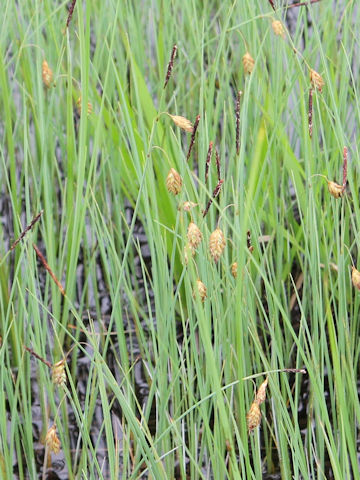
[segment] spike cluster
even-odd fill
[[[60,452],[61,444],[56,432],[56,426],[55,424],[51,426],[47,432],[45,439],[45,442],[50,451],[56,454]]]
[[[226,242],[225,237],[223,232],[220,228],[216,228],[212,233],[210,236],[209,243],[209,248],[210,254],[214,261],[217,263],[221,256],[225,248],[226,244]]]
[[[319,73],[312,69],[310,69],[310,80],[312,85],[314,89],[318,89],[321,93],[322,91],[322,89],[325,84],[325,83],[322,77]]]
[[[283,38],[285,38],[285,30],[283,25],[281,21],[277,20],[274,20],[272,23],[272,27],[273,31],[276,36],[280,36]]]
[[[78,114],[81,115],[81,111],[82,109],[81,104],[82,100],[80,95],[76,103]],[[87,115],[91,115],[93,108],[91,102],[88,102],[87,105]]]
[[[190,120],[182,116],[176,115],[170,115],[169,113],[169,115],[173,121],[176,126],[189,133],[193,133],[194,128],[193,125]]]
[[[255,396],[255,398],[250,408],[246,418],[247,422],[248,431],[251,432],[260,425],[261,419],[261,414],[260,405],[265,401],[266,397],[266,391],[268,383],[268,378],[267,377],[263,383],[260,386]]]
[[[204,283],[199,279],[197,279],[195,288],[193,294],[194,299],[198,298],[196,297],[198,296],[203,304],[207,296],[207,289]]]
[[[51,85],[53,81],[53,73],[46,60],[44,59],[42,63],[42,76],[43,82],[46,88],[50,88]]]
[[[242,58],[242,61],[245,73],[246,74],[251,74],[253,70],[255,63],[255,61],[248,51]]]
[[[174,195],[178,195],[180,193],[182,186],[182,179],[179,173],[173,168],[171,168],[169,172],[166,180],[166,184],[168,191]]]

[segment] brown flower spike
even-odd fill
[[[322,89],[325,84],[325,83],[322,77],[319,73],[312,69],[310,69],[310,80],[314,88],[314,89],[318,89],[321,93],[322,91]]]
[[[225,248],[226,244],[226,242],[224,234],[220,228],[218,228],[214,230],[210,236],[209,243],[209,248],[211,256],[215,262],[216,263],[217,263],[223,252]]]
[[[237,262],[234,262],[231,266],[231,273],[234,278],[237,278],[238,266]]]
[[[253,70],[255,62],[253,58],[250,54],[249,52],[246,52],[242,59],[244,70],[246,74],[251,74]]]
[[[53,384],[60,386],[64,386],[66,383],[65,362],[65,358],[63,358],[63,359],[56,363],[52,366],[52,380]]]
[[[281,21],[277,20],[274,20],[272,23],[272,28],[276,36],[280,36],[283,38],[285,38],[285,30]]]
[[[53,73],[46,60],[43,60],[42,65],[42,76],[43,82],[46,87],[46,88],[50,88],[51,85],[53,80]]]
[[[173,194],[173,195],[177,195],[180,193],[182,186],[182,179],[179,173],[173,168],[171,168],[168,174],[166,181],[166,186],[169,192]]]
[[[257,402],[255,401],[254,401],[251,406],[249,411],[246,416],[247,422],[248,431],[250,432],[252,431],[260,425],[261,419],[261,411],[259,406]]]
[[[256,394],[255,401],[259,405],[265,401],[266,397],[266,391],[268,383],[268,378],[266,378],[262,383],[259,388]]]
[[[199,279],[197,279],[196,284],[196,288],[193,293],[194,300],[197,296],[198,295],[202,303],[203,302],[204,302],[207,296],[207,289],[204,283]]]
[[[188,227],[187,234],[187,238],[190,246],[195,249],[198,247],[202,240],[202,234],[200,230],[197,225],[193,222],[191,222]]]
[[[187,132],[192,133],[193,131],[193,126],[191,122],[189,120],[182,116],[172,115],[169,114],[175,125]]]
[[[356,289],[360,291],[360,273],[353,265],[352,267],[352,272],[351,276],[353,285]]]
[[[61,447],[61,443],[56,433],[56,425],[54,424],[48,431],[45,438],[45,442],[49,449],[49,450],[55,454],[59,453]]]

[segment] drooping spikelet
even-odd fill
[[[260,425],[261,419],[261,411],[259,406],[257,402],[254,401],[251,406],[249,412],[248,412],[246,417],[247,421],[247,427],[249,432],[253,431],[256,428]]]
[[[175,195],[179,194],[181,190],[182,186],[182,179],[179,173],[173,168],[171,168],[168,174],[166,181],[166,185],[169,192]]]
[[[360,290],[360,271],[358,271],[353,265],[352,268],[352,274],[351,276],[353,285],[356,289]]]
[[[53,384],[60,386],[64,386],[66,382],[65,363],[66,359],[64,357],[63,359],[56,363],[52,366],[52,380]]]
[[[53,80],[53,73],[46,60],[43,60],[42,65],[42,76],[43,82],[46,87],[46,88],[50,88],[51,85]]]
[[[242,59],[244,70],[246,74],[251,74],[253,70],[255,62],[255,61],[248,51],[242,58]]]
[[[81,95],[76,102],[77,106],[77,110],[79,115],[81,115]],[[87,105],[87,114],[90,115],[91,115],[93,107],[92,106],[91,102],[88,102]]]
[[[210,236],[209,243],[209,247],[210,253],[215,262],[217,262],[222,254],[226,245],[226,242],[224,234],[220,228],[218,228],[214,230]]]
[[[193,208],[199,204],[189,201],[187,201],[178,206],[178,210],[182,210],[188,212]]]
[[[193,297],[196,298],[198,295],[202,303],[203,302],[204,302],[207,296],[207,289],[204,283],[199,279],[197,279],[196,284],[196,286],[193,293]]]
[[[314,88],[317,89],[321,92],[323,87],[325,84],[325,83],[322,77],[319,73],[312,69],[310,69],[310,80]]]
[[[259,405],[265,401],[266,397],[266,391],[268,383],[268,378],[266,378],[262,383],[259,388],[256,394],[255,402]]]
[[[187,238],[190,245],[195,249],[198,247],[201,242],[202,238],[202,234],[200,230],[197,225],[193,222],[191,222],[188,227],[187,234]]]
[[[344,189],[342,185],[340,185],[333,181],[328,181],[330,180],[327,181],[328,185],[328,190],[331,195],[336,198],[340,198],[344,193]]]
[[[277,20],[274,20],[272,23],[272,28],[274,32],[275,35],[280,36],[283,38],[285,38],[285,30],[283,25],[281,21]]]
[[[235,279],[236,278],[237,278],[238,265],[237,262],[234,262],[231,266],[231,273]]]
[[[192,133],[193,131],[193,125],[190,120],[182,116],[172,115],[170,115],[171,118],[175,124],[175,125],[184,130],[187,132]]]
[[[56,454],[59,453],[61,447],[61,443],[56,433],[56,425],[54,424],[48,431],[45,438],[45,442],[49,449],[51,451]]]

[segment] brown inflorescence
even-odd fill
[[[226,242],[224,234],[220,228],[216,228],[212,233],[210,236],[209,242],[209,246],[210,254],[214,261],[217,263],[223,252],[225,248],[226,244]]]
[[[195,142],[195,140],[196,134],[200,119],[201,118],[200,115],[197,115],[197,116],[194,123],[191,138],[187,155],[186,160],[188,161],[190,157],[193,146]]]
[[[266,378],[262,383],[259,388],[256,394],[255,401],[259,405],[265,401],[266,397],[266,391],[268,383],[268,378]]]
[[[249,432],[253,431],[256,428],[260,425],[261,419],[261,411],[259,405],[256,401],[254,401],[251,406],[249,412],[248,412],[246,417],[247,421],[247,427]]]
[[[360,271],[358,271],[353,265],[352,268],[352,272],[351,276],[353,285],[357,290],[360,290]]]
[[[231,266],[231,273],[234,278],[237,278],[238,266],[237,262],[234,262]]]
[[[52,380],[53,384],[60,386],[64,386],[66,382],[65,363],[66,362],[65,358],[58,362],[53,365],[52,366]]]
[[[166,181],[166,186],[169,192],[173,194],[173,195],[177,195],[180,193],[182,186],[182,179],[179,173],[173,168],[171,168],[168,174]]]
[[[255,62],[253,58],[250,54],[249,52],[246,52],[242,59],[244,70],[246,74],[251,74],[253,70]]]
[[[322,77],[319,73],[312,69],[310,69],[310,80],[314,88],[317,89],[321,92],[322,92],[322,89],[325,84],[325,83]]]
[[[54,424],[48,431],[45,438],[45,442],[49,449],[51,451],[56,454],[59,453],[61,447],[61,443],[56,433],[56,425]]]
[[[272,23],[272,28],[274,32],[275,35],[280,36],[283,38],[285,38],[285,30],[283,25],[281,21],[277,20],[274,20]]]
[[[177,126],[187,132],[192,133],[194,128],[191,122],[186,118],[182,116],[174,115],[170,115],[171,118],[175,124]]]
[[[43,82],[46,87],[46,88],[50,88],[51,85],[53,81],[53,73],[46,60],[43,60],[42,65],[42,76]]]
[[[202,303],[203,302],[204,302],[207,296],[207,289],[204,283],[199,279],[197,279],[196,284],[196,288],[193,293],[193,297],[196,298],[198,295]]]
[[[200,230],[197,225],[193,222],[190,222],[189,227],[188,225],[187,236],[188,242],[191,247],[195,249],[198,247],[202,240],[202,234]]]
[[[78,114],[81,115],[81,109],[82,111],[81,102],[82,102],[81,95],[76,102]],[[87,114],[90,115],[91,115],[93,108],[91,102],[88,102],[87,105]]]
[[[168,66],[165,80],[163,88],[165,89],[171,76],[173,67],[174,61],[176,55],[177,49],[177,45],[175,44],[172,49],[172,51],[169,63],[168,62]]]

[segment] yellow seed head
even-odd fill
[[[360,290],[360,271],[359,271],[354,267],[352,267],[352,276],[351,274],[353,286],[357,289]]]
[[[246,52],[242,59],[244,70],[246,74],[251,74],[253,70],[255,62],[253,58],[250,54],[249,52]]]
[[[193,293],[193,297],[196,298],[198,295],[200,298],[202,303],[203,302],[204,302],[207,296],[207,289],[205,285],[202,281],[198,279],[196,282],[196,287]]]
[[[190,201],[186,201],[178,207],[178,210],[183,210],[187,212],[191,210],[193,208],[199,204]]]
[[[59,453],[61,447],[61,443],[56,433],[56,425],[54,424],[48,431],[45,438],[45,442],[49,449],[51,451],[56,454]]]
[[[52,366],[52,380],[53,384],[60,386],[64,386],[66,382],[65,363],[65,358],[64,358]]]
[[[187,238],[190,245],[195,249],[198,247],[201,242],[202,238],[202,234],[200,230],[197,225],[193,222],[191,222],[188,227],[187,234]]]
[[[236,277],[237,279],[237,274],[238,266],[237,262],[234,262],[231,266],[231,273],[235,279]]]
[[[175,195],[179,194],[181,190],[182,186],[182,179],[179,173],[173,168],[171,168],[168,174],[166,181],[166,185],[169,192]]]
[[[42,76],[43,82],[46,87],[46,88],[50,88],[51,85],[53,80],[53,73],[46,60],[43,60],[42,65]]]
[[[259,405],[265,401],[266,397],[266,391],[268,383],[268,378],[265,379],[265,380],[260,386],[256,394],[255,402]]]
[[[76,102],[77,106],[77,110],[79,115],[81,115],[81,95]],[[87,114],[90,115],[91,115],[92,111],[92,106],[91,102],[88,102],[87,105]]]
[[[261,421],[261,411],[259,406],[257,402],[253,402],[248,413],[246,417],[248,430],[250,432],[259,426]]]
[[[272,28],[274,32],[275,35],[285,38],[285,31],[282,22],[278,20],[274,20],[272,23]]]
[[[344,189],[343,186],[336,183],[332,181],[328,181],[328,190],[331,195],[336,198],[340,198],[343,194],[344,193]]]
[[[325,84],[325,83],[322,77],[319,73],[312,69],[310,69],[310,80],[314,88],[317,89],[321,92],[323,87]]]
[[[184,248],[183,259],[183,264],[186,265],[188,264],[190,258],[194,257],[195,253],[195,249],[188,243],[189,244],[186,244]]]
[[[209,247],[210,253],[215,262],[217,262],[222,254],[226,245],[226,242],[224,234],[220,228],[215,229],[210,236],[209,243]]]
[[[172,115],[170,115],[171,118],[175,124],[175,125],[184,130],[187,132],[192,133],[193,131],[193,126],[191,122],[189,120],[182,116]]]

